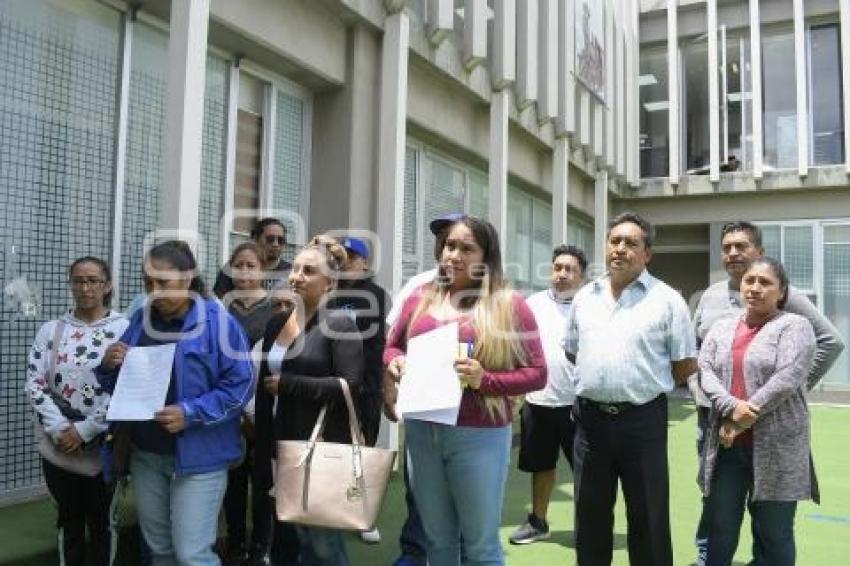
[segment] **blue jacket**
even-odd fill
[[[242,445],[240,429],[241,410],[254,393],[253,370],[247,338],[238,322],[213,298],[194,302],[186,316],[182,330],[187,336],[177,342],[173,370],[177,399],[183,410],[187,427],[176,438],[175,473],[179,475],[203,473],[224,469],[242,457]],[[143,318],[145,309],[140,309],[130,318],[130,324],[120,341],[132,347],[137,344],[143,332]],[[118,370],[107,370],[101,366],[97,371],[100,385],[111,393],[117,380]]]

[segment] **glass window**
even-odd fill
[[[711,157],[709,147],[709,125],[710,115],[708,109],[708,35],[706,31],[706,18],[705,9],[688,13],[689,29],[696,25],[701,34],[683,41],[680,46],[682,62],[682,130],[684,171],[691,174],[707,173]]]
[[[237,210],[258,210],[260,203],[261,179],[263,156],[263,137],[264,84],[257,79],[245,73],[240,73],[237,118],[236,147],[236,168],[232,207]],[[232,231],[244,236],[249,234],[256,219],[238,212],[234,218]]]
[[[404,282],[418,273],[421,269],[418,257],[417,208],[418,161],[419,155],[415,148],[407,147],[405,153],[404,190],[403,216],[404,220],[403,228],[402,259],[402,278]]]
[[[823,165],[838,164],[844,162],[844,126],[843,122],[842,73],[840,58],[840,33],[838,24],[811,26],[809,36],[809,83],[811,118],[810,160],[813,165]]]
[[[210,54],[207,58],[202,141],[201,190],[198,223],[200,235],[204,244],[200,259],[202,272],[206,282],[212,286],[222,261],[220,250],[222,219],[224,210],[225,160],[227,114],[227,86],[228,64],[226,60]]]
[[[584,251],[588,261],[588,265],[592,264],[594,260],[594,226],[592,221],[586,220],[576,212],[571,209],[569,212],[567,232],[567,243],[577,246]]]
[[[141,21],[134,24],[131,62],[126,150],[125,183],[120,288],[121,307],[126,308],[137,294],[143,292],[141,271],[146,237],[157,228],[160,209],[160,186],[163,173],[163,144],[167,66],[162,63],[168,59],[168,34]]]
[[[640,92],[640,177],[663,177],[669,175],[669,139],[669,115],[667,57],[666,48],[642,49],[640,56],[640,75],[638,81]]]
[[[11,491],[35,487],[42,483],[40,460],[33,447],[31,407],[21,392],[29,347],[42,323],[63,313],[72,302],[66,283],[68,266],[73,259],[89,254],[110,260],[112,238],[117,87],[119,82],[121,21],[120,13],[95,2],[23,0],[5,0],[0,5],[0,194],[3,200],[0,209],[0,276],[5,290],[0,317],[0,382],[3,386],[0,409],[0,500]]]
[[[306,145],[304,123],[305,101],[279,89],[277,91],[276,111],[274,175],[272,203],[275,210],[283,210],[295,217],[300,217],[305,188],[303,151]],[[297,242],[296,224],[284,215],[283,221],[287,229],[287,245],[283,255],[290,261],[294,256],[295,250],[306,242]],[[305,228],[308,224],[306,217],[301,222]]]
[[[721,171],[752,170],[752,85],[750,44],[748,35],[727,34],[725,25],[720,27],[719,56],[718,60],[721,67],[720,87],[721,115]]]
[[[549,267],[551,262],[552,212],[550,204],[515,187],[509,187],[508,196],[508,205],[511,213],[508,217],[505,257],[505,273],[516,289],[528,293],[547,288],[549,284]]]
[[[770,31],[762,30],[762,71],[763,93],[764,162],[765,168],[796,168],[798,164],[796,97],[794,36],[792,28]]]
[[[850,337],[850,224],[837,224],[824,226],[823,267],[824,271],[823,298],[824,313],[834,324],[846,343]],[[850,386],[850,355],[846,348],[824,379],[824,383],[840,385],[845,388]]]

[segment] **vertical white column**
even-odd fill
[[[623,179],[626,175],[626,152],[628,136],[626,122],[626,95],[628,79],[626,72],[626,54],[624,49],[625,27],[630,25],[630,14],[622,2],[615,2],[615,14],[616,20],[614,41],[615,57],[615,72],[616,76],[615,83],[615,149],[616,159],[615,168],[617,176]]]
[[[710,158],[709,174],[711,182],[718,182],[720,169],[720,108],[718,74],[717,9],[717,0],[707,0],[708,63],[709,114]]]
[[[840,11],[841,55],[841,68],[845,70],[842,74],[843,113],[844,133],[845,170],[850,174],[850,126],[850,84],[850,52],[850,0],[839,0]]]
[[[488,204],[490,220],[498,231],[502,251],[507,249],[505,237],[507,233],[508,156],[508,144],[509,140],[508,129],[511,94],[509,88],[498,91],[494,91],[491,96],[489,142],[489,193]]]
[[[238,124],[238,108],[240,65],[239,59],[235,59],[231,64],[229,71],[227,85],[226,149],[225,158],[225,183],[224,210],[232,210],[235,190],[236,160],[236,148]],[[227,255],[230,248],[230,233],[232,229],[232,218],[225,215],[221,229],[221,238],[220,247],[223,257]],[[224,264],[224,258],[221,258],[220,264]]]
[[[603,169],[597,172],[595,182],[594,205],[594,246],[596,262],[600,263],[604,263],[606,238],[608,221],[608,177],[607,170]]]
[[[586,155],[588,156],[592,153],[591,140],[592,131],[591,116],[591,95],[583,84],[577,82],[577,86],[579,101],[579,114],[578,119],[579,141]]]
[[[539,0],[539,26],[538,30],[540,66],[538,93],[539,91],[538,117],[541,123],[556,117],[558,112],[558,0]]]
[[[593,97],[592,111],[593,115],[593,153],[598,168],[605,168],[605,133],[607,109],[604,102],[597,98]]]
[[[120,305],[120,291],[121,261],[123,249],[123,233],[125,190],[125,182],[129,97],[129,85],[130,81],[135,10],[131,10],[124,14],[121,49],[122,57],[121,61],[115,146],[114,195],[114,207],[112,233],[112,247],[111,260],[112,272],[113,304]]]
[[[723,127],[721,133],[721,163],[728,162],[729,156],[728,111],[728,105],[727,46],[726,25],[719,26],[720,43],[720,122]]]
[[[538,70],[537,36],[538,14],[538,0],[524,0],[517,5],[517,69],[516,98],[517,106],[522,109],[535,102],[539,96],[537,90],[538,84],[537,74]]]
[[[487,24],[486,13],[487,7],[486,0],[465,0],[464,7],[464,66],[469,72],[487,58]]]
[[[563,136],[555,139],[554,146],[552,181],[552,246],[554,247],[562,243],[567,243],[568,211],[569,181],[569,157],[570,149],[569,140]]]
[[[807,85],[808,87],[806,56],[805,35],[804,0],[793,0],[794,34],[796,81],[797,135],[798,155],[798,173],[802,178],[808,174],[809,149],[809,127]]]
[[[428,38],[432,45],[437,46],[452,32],[454,25],[454,15],[453,0],[427,0],[427,32]]]
[[[516,81],[516,0],[494,0],[494,39],[493,43],[494,47],[492,71],[491,76],[492,84],[494,89],[501,89]]]
[[[613,0],[607,0],[605,7],[605,70],[606,78],[604,114],[605,118],[605,144],[604,161],[606,167],[613,171],[616,165],[615,146],[615,131],[616,87],[615,82],[619,82],[615,77],[615,43],[614,39],[615,31],[615,9]]]
[[[393,294],[400,288],[402,273],[402,256],[404,181],[403,177],[405,157],[409,34],[409,18],[403,9],[386,17],[382,47],[380,98],[379,102],[377,231],[382,251],[379,263],[376,267],[380,283]]]
[[[558,134],[573,137],[576,131],[576,106],[575,102],[576,90],[575,78],[573,74],[575,54],[574,0],[563,0],[560,7],[558,32],[560,57],[558,61],[558,78],[560,94],[558,98],[558,113],[557,130]]]
[[[172,3],[169,35],[167,92],[166,97],[164,143],[164,174],[161,187],[161,228],[184,231],[186,235],[197,234],[200,191],[203,104],[198,101],[205,88],[206,55],[209,14],[209,0],[186,0]]]
[[[679,68],[677,10],[678,0],[668,0],[667,17],[668,94],[669,148],[669,182],[674,185],[679,183],[680,167],[680,143],[679,84]]]
[[[762,85],[761,42],[759,0],[749,0],[751,61],[752,107],[753,111],[752,120],[753,177],[759,181],[763,176],[763,117],[761,109],[763,104]]]
[[[626,46],[627,106],[627,129],[628,135],[626,144],[626,167],[628,183],[635,188],[639,184],[640,170],[639,118],[640,108],[639,85],[638,86],[640,44],[639,29],[639,0],[632,0],[628,5],[630,13]]]

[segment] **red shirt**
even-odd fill
[[[511,422],[512,414],[510,397],[541,389],[546,385],[547,368],[534,316],[524,299],[519,293],[514,293],[513,300],[515,326],[527,356],[527,366],[509,370],[490,370],[485,367],[479,391],[467,387],[463,391],[457,422],[458,426],[485,427],[505,426]],[[408,334],[408,326],[421,298],[421,287],[408,298],[396,323],[388,336],[383,359],[385,365],[397,356],[405,354],[407,338],[423,334],[454,321],[450,320],[438,320],[428,314],[419,315]],[[490,397],[502,397],[507,409],[505,418],[492,418],[482,402],[482,395]],[[462,316],[456,320],[459,324],[459,342],[475,343],[477,334],[469,316]]]
[[[749,392],[747,391],[743,368],[746,351],[758,332],[763,326],[763,324],[750,327],[742,317],[737,326],[732,345],[733,367],[732,379],[729,393],[738,399],[745,401],[749,399]],[[752,428],[750,428],[735,438],[734,444],[740,446],[752,446],[753,442]]]

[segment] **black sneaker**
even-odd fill
[[[520,526],[510,535],[509,540],[511,544],[519,545],[528,544],[538,541],[549,539],[550,535],[549,527],[545,520],[541,520],[533,514],[529,514],[526,522]]]

